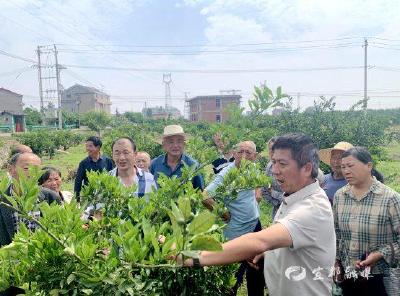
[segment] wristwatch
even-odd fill
[[[201,266],[199,258],[192,258],[193,263],[193,267],[197,268],[201,268]]]

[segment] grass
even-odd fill
[[[51,166],[56,168],[60,170],[63,178],[63,184],[62,189],[64,190],[73,191],[73,178],[68,177],[74,174],[72,173],[77,170],[80,161],[87,156],[84,145],[80,145],[71,148],[66,151],[61,152],[57,152],[53,159],[49,159],[48,157],[42,157],[43,165],[47,166]]]
[[[376,166],[377,170],[383,174],[385,178],[385,184],[400,193],[400,142],[394,142],[385,147],[384,148],[388,155],[388,160],[380,161]]]

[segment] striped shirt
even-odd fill
[[[157,189],[157,186],[154,179],[153,175],[135,166],[136,174],[134,179],[134,183],[137,184],[137,188],[134,194],[135,196],[142,197],[147,193],[149,193]],[[91,204],[87,207],[83,215],[83,219],[86,220],[93,216],[94,212],[104,207],[104,203],[98,203],[94,205]],[[110,175],[118,178],[118,172],[117,167],[108,172]],[[123,183],[120,178],[121,185]]]
[[[141,169],[135,166],[136,172],[137,172],[134,179],[134,183],[138,185],[137,188],[136,192],[134,194],[139,197],[143,197],[146,193],[150,193],[151,192],[155,189],[157,188],[154,177],[151,173],[144,171]],[[118,172],[117,167],[112,170],[108,173],[112,176],[118,177]]]
[[[349,184],[338,190],[335,195],[333,208],[337,241],[337,257],[345,267],[354,266],[355,262],[371,252],[378,251],[383,254],[383,259],[380,259],[371,269],[371,273],[376,274],[382,274],[389,266],[389,264],[394,264],[393,259],[399,259],[400,245],[400,195],[388,187],[378,181],[374,177],[373,182],[367,193],[361,199],[357,199],[352,192]]]

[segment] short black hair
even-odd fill
[[[61,171],[56,168],[52,167],[44,167],[43,166],[42,171],[44,171],[44,172],[38,180],[38,185],[42,185],[49,179],[50,175],[52,172],[56,172],[59,176],[61,179]]]
[[[92,142],[94,146],[99,147],[101,148],[102,146],[102,142],[100,138],[96,136],[91,136],[87,138],[86,142],[90,142],[88,141]]]
[[[10,158],[8,162],[9,165],[15,166],[19,158],[22,154],[23,153],[16,153],[14,154],[10,157]]]
[[[134,152],[136,152],[136,145],[133,139],[129,137],[121,137],[119,138],[118,138],[112,142],[111,149],[111,153],[113,150],[113,148],[116,142],[120,140],[125,139],[129,141],[131,145]]]
[[[364,164],[372,163],[373,165],[373,160],[371,155],[368,150],[364,147],[357,146],[351,148],[347,150],[342,154],[342,158],[350,156],[354,157],[356,159]],[[378,171],[374,168],[372,168],[371,173],[371,175],[375,177],[376,179],[382,183],[384,183],[384,176]]]
[[[368,164],[370,161],[372,164],[372,157],[368,150],[366,148],[358,146],[354,147],[353,147],[347,150],[342,154],[342,158],[344,158],[350,156],[354,157],[355,158],[361,162],[365,164]]]
[[[270,144],[274,144],[278,138],[278,137],[275,136],[269,139],[267,144],[270,145]]]
[[[312,164],[312,168],[311,177],[316,179],[318,175],[319,161],[318,149],[316,145],[309,136],[304,134],[298,133],[289,134],[277,137],[275,142],[272,147],[273,152],[278,149],[285,149],[290,150],[293,158],[297,162],[299,169],[305,165],[310,162]]]

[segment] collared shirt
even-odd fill
[[[79,165],[75,181],[74,187],[74,191],[77,197],[77,198],[79,202],[79,196],[81,189],[84,184],[88,182],[87,175],[87,171],[109,171],[113,169],[114,165],[111,159],[108,157],[104,155],[100,155],[100,157],[97,161],[93,161],[91,157],[87,157],[80,162]]]
[[[136,190],[134,193],[135,196],[142,197],[147,193],[149,193],[157,189],[157,186],[154,179],[153,175],[135,166],[136,172],[134,179],[134,183],[138,185]],[[93,204],[89,205],[84,212],[83,219],[86,220],[93,215],[95,210],[99,210],[104,207],[104,203],[98,203],[94,205]],[[110,175],[118,178],[121,184],[125,186],[122,181],[118,176],[118,171],[117,167],[109,172]]]
[[[384,258],[380,260],[372,267],[371,272],[375,274],[382,274],[389,267],[388,263],[392,265],[392,246],[394,251],[395,259],[398,259],[400,238],[399,234],[400,226],[400,195],[393,190],[378,181],[373,176],[373,182],[367,193],[361,199],[357,199],[351,191],[351,186],[347,185],[337,191],[335,195],[333,208],[335,221],[335,228],[337,236],[337,258],[341,260],[343,265],[349,265],[354,266],[355,262],[367,253],[378,251],[382,253]]]
[[[277,211],[278,210],[283,198],[283,193],[280,186],[274,177],[273,173],[272,172],[272,161],[270,161],[267,165],[265,170],[265,174],[268,176],[272,177],[272,183],[270,188],[266,188],[266,187],[262,188],[262,195],[265,200],[273,205],[272,216],[272,220],[275,216]]]
[[[157,188],[157,186],[155,182],[154,177],[152,174],[145,171],[135,166],[136,172],[136,174],[134,178],[134,183],[138,185],[137,188],[136,192],[134,194],[139,197],[143,197],[146,193],[150,193],[151,192]],[[119,178],[122,184],[122,180],[118,177],[118,171],[117,167],[112,170],[108,173],[111,175]]]
[[[218,174],[220,172],[231,163],[235,160],[234,157],[232,157],[228,159],[223,155],[220,155],[222,156],[216,159],[211,163],[213,167],[214,174]]]
[[[182,175],[182,169],[185,165],[188,166],[194,166],[198,167],[198,162],[189,156],[185,154],[182,155],[179,163],[173,171],[167,162],[167,154],[163,154],[152,160],[149,171],[153,174],[156,182],[160,174],[160,173],[164,173],[166,176],[170,177],[174,176],[181,177]],[[202,175],[195,175],[192,180],[193,187],[202,190],[204,189],[204,183]]]
[[[336,249],[335,248],[335,236],[333,216],[331,206],[325,193],[320,187],[317,181],[290,195],[284,197],[283,201],[275,217],[274,223],[280,223],[287,229],[292,239],[292,247],[280,248],[265,252],[264,269],[264,274],[270,295],[293,296],[326,295],[331,295],[332,281],[332,276],[329,275],[334,265]],[[318,276],[315,271],[319,272]]]
[[[348,183],[346,179],[344,177],[341,179],[334,179],[333,177],[333,173],[329,173],[324,175],[324,183],[323,188],[327,195],[332,205],[333,201],[333,199],[336,192],[336,191],[344,186]]]
[[[247,233],[253,232],[259,220],[259,210],[255,195],[255,190],[244,190],[238,192],[238,196],[234,200],[228,199],[225,200],[225,205],[228,209],[231,217],[229,222],[224,229],[224,236],[229,240],[233,239]],[[224,178],[229,171],[235,167],[235,163],[230,163],[226,168],[225,167],[205,189],[212,197],[216,190],[223,182]]]

